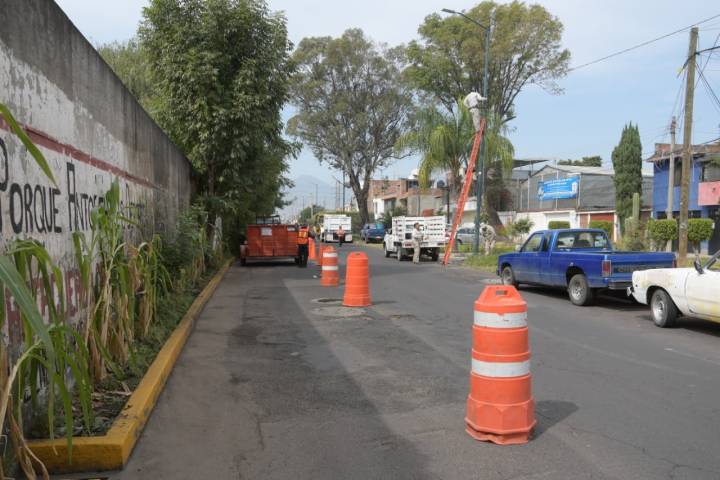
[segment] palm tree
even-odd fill
[[[420,108],[415,115],[415,128],[403,135],[398,141],[395,147],[398,152],[415,152],[421,155],[419,167],[419,181],[421,186],[427,188],[433,173],[439,171],[447,171],[451,190],[456,198],[461,187],[463,172],[466,170],[475,130],[470,113],[460,100],[452,114],[445,114],[432,107]],[[484,138],[486,151],[485,172],[491,178],[500,178],[512,169],[514,150],[511,142],[504,135],[507,130],[495,116],[490,115]],[[487,209],[487,188],[483,195],[483,206]]]

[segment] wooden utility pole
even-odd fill
[[[687,246],[689,197],[690,169],[692,161],[692,127],[696,61],[698,31],[698,27],[692,27],[690,34],[690,43],[688,52],[684,122],[681,185],[680,212],[679,237],[679,263],[683,263],[687,255]]]
[[[673,114],[670,127],[671,141],[670,153],[668,161],[669,169],[667,196],[666,219],[673,219],[674,203],[674,192],[675,154],[676,132],[676,118]],[[669,241],[666,248],[668,252],[672,252],[672,241]]]

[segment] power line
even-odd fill
[[[665,34],[661,36],[633,46],[592,61],[569,69],[568,72],[570,72],[595,64],[609,59],[640,48],[658,41],[687,30],[693,27],[707,22],[720,17],[720,13],[713,16],[695,23],[691,25],[669,33]]]

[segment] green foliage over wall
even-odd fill
[[[570,222],[568,221],[550,221],[548,224],[548,229],[566,229],[570,228]]]

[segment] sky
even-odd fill
[[[560,83],[565,94],[552,95],[535,86],[527,86],[516,101],[517,119],[512,122],[510,137],[515,147],[516,158],[540,157],[561,159],[600,155],[607,165],[611,165],[611,152],[619,140],[623,126],[629,122],[639,125],[645,159],[652,154],[655,142],[669,142],[670,116],[682,114],[683,96],[679,96],[682,79],[679,73],[688,52],[689,32],[684,31],[639,49],[569,73]],[[720,3],[703,0],[535,0],[564,23],[563,43],[572,53],[571,66],[579,65],[685,27],[720,13]],[[306,36],[338,36],[348,28],[360,27],[374,40],[392,45],[404,44],[418,37],[417,29],[427,15],[445,8],[460,10],[471,8],[475,2],[466,0],[352,0],[269,0],[270,9],[286,12],[290,39],[296,44]],[[127,39],[134,35],[146,0],[56,0],[61,7],[84,35],[94,44]],[[696,90],[693,142],[700,143],[720,137],[720,106],[713,103],[703,85],[699,84]],[[305,149],[299,158],[292,163],[290,177],[310,174],[330,184],[335,173],[320,165],[309,150]],[[712,47],[720,36],[720,17],[700,25],[699,49]],[[704,71],[711,86],[720,97],[720,49],[710,59]],[[409,158],[395,164],[376,176],[407,176],[416,165],[418,158]],[[705,64],[708,54],[700,57],[700,65]],[[284,118],[291,116],[291,110],[285,109]],[[682,133],[678,131],[678,142],[682,142]]]

